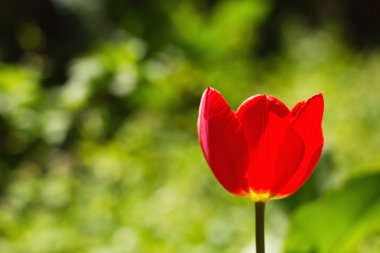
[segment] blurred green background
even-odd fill
[[[271,94],[278,97],[291,107],[297,102],[320,92],[325,96],[325,114],[324,121],[325,145],[321,159],[312,177],[297,193],[285,199],[267,203],[266,222],[267,252],[380,253],[380,3],[374,1],[228,0],[161,1],[137,0],[10,0],[0,2],[0,220],[0,253],[107,253],[204,252],[243,253],[254,252],[254,209],[251,201],[228,194],[216,181],[205,162],[197,141],[196,124],[200,96],[208,85],[220,90],[234,110],[246,98],[257,93]]]

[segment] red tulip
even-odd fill
[[[264,201],[286,197],[299,189],[311,175],[319,159],[323,145],[323,135],[321,125],[323,115],[324,105],[322,94],[316,95],[306,101],[299,102],[291,111],[279,100],[273,96],[261,95],[256,95],[243,102],[235,113],[219,92],[211,88],[207,88],[202,96],[199,113],[198,124],[198,130],[199,140],[205,157],[213,173],[222,186],[231,193],[242,196],[247,196],[256,201]]]

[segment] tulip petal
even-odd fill
[[[286,196],[291,194],[298,190],[310,176],[314,169],[319,159],[323,145],[323,135],[321,125],[324,107],[323,94],[318,94],[309,99],[299,110],[296,117],[293,122],[293,127],[298,134],[302,137],[305,144],[305,154],[299,167],[295,173],[287,183],[282,188],[278,190],[278,194]]]
[[[291,112],[292,112],[292,113],[295,118],[300,110],[301,109],[302,109],[305,104],[305,101],[300,101],[302,102],[297,103],[293,108]]]
[[[224,188],[230,192],[239,195],[244,195],[249,191],[247,183],[246,174],[248,163],[248,152],[243,130],[238,120],[228,104],[219,92],[209,87],[203,94],[199,111],[198,126],[198,135],[201,146],[206,159],[212,171],[217,179]]]
[[[275,170],[276,176],[275,181],[272,187],[271,192],[272,196],[276,197],[278,190],[286,184],[298,169],[304,157],[305,151],[305,147],[303,139],[294,129],[291,125],[290,125],[282,141],[276,160]]]
[[[292,115],[288,108],[280,101],[272,96],[257,95],[246,100],[238,109],[236,114],[243,127],[249,152],[248,184],[251,190],[256,194],[264,194],[270,192],[278,177],[276,169],[276,160],[283,141],[288,131]],[[297,141],[294,141],[294,145],[297,146]],[[285,163],[291,164],[287,160]]]

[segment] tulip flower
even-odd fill
[[[256,237],[263,228],[264,203],[269,200],[284,198],[294,193],[302,186],[312,173],[320,157],[323,145],[323,135],[321,125],[324,107],[324,103],[322,94],[315,95],[306,101],[298,102],[291,111],[290,109],[275,97],[266,95],[255,95],[244,101],[235,112],[230,107],[218,90],[208,87],[203,94],[200,105],[198,123],[198,134],[201,147],[208,164],[216,178],[223,187],[232,194],[248,197],[256,202],[256,215],[257,219],[256,226]],[[256,252],[264,252],[263,238],[257,238],[262,248]]]

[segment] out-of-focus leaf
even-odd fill
[[[294,214],[291,220],[290,229],[287,240],[285,252],[313,252],[324,253],[333,252],[337,253],[362,252],[374,253],[380,251],[379,245],[380,235],[380,174],[372,174],[349,181],[342,189],[333,191],[327,193],[320,199],[316,201],[305,205],[299,208]]]

